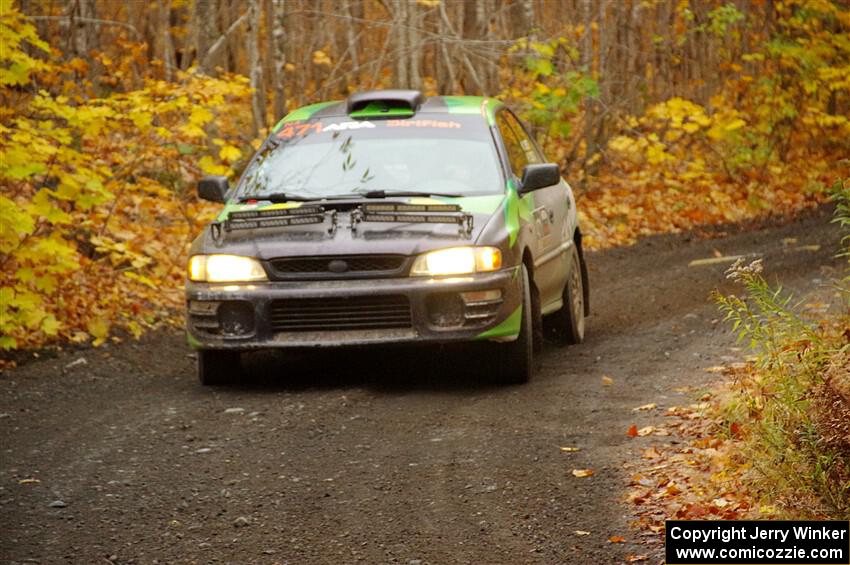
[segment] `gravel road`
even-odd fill
[[[694,393],[675,392],[682,387],[701,387],[717,377],[703,370],[742,356],[707,296],[714,287],[729,290],[722,263],[689,267],[689,261],[724,254],[764,256],[767,276],[802,292],[826,285],[842,264],[833,258],[840,237],[824,209],[792,223],[699,238],[691,234],[648,238],[631,247],[589,254],[593,309],[586,343],[571,348],[544,345],[535,379],[524,386],[495,386],[487,381],[488,361],[480,350],[396,349],[385,351],[329,350],[292,356],[258,354],[249,360],[245,382],[226,388],[201,388],[194,377],[194,361],[182,335],[162,332],[137,342],[40,357],[0,376],[0,563],[399,563],[403,565],[465,563],[622,563],[628,554],[651,553],[650,563],[658,563],[657,549],[647,549],[629,526],[630,510],[622,501],[630,462],[653,438],[628,438],[625,433],[631,424],[644,425],[660,416],[631,410],[650,401],[664,407],[689,402]],[[594,469],[591,478],[575,478],[571,469]],[[625,536],[625,544],[608,543],[610,536]],[[561,446],[580,447],[580,452],[564,453]]]

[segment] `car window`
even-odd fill
[[[509,162],[514,175],[521,179],[524,168],[529,162],[525,151],[521,145],[519,139],[507,120],[508,112],[502,111],[496,115],[496,123],[502,137],[506,149]]]
[[[355,194],[372,190],[457,193],[465,196],[501,193],[504,188],[497,156],[487,123],[478,116],[446,116],[429,118],[375,120],[352,120],[348,117],[319,119],[288,123],[275,133],[275,138],[254,159],[243,176],[237,192],[237,197],[256,196],[281,192],[294,196],[319,198]]]
[[[526,159],[527,163],[537,164],[544,162],[534,143],[516,117],[511,112],[503,112],[505,120],[515,133]]]

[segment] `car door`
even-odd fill
[[[501,135],[509,167],[513,177],[515,185],[518,186],[525,166],[529,164],[528,154],[522,147],[516,132],[511,126],[508,120],[509,112],[504,108],[496,114],[496,125]],[[543,216],[538,208],[535,192],[521,196],[525,203],[533,212],[534,223],[533,221],[534,236],[530,244],[532,254],[535,260],[546,251],[542,244],[546,229],[542,224]]]
[[[541,297],[541,308],[544,314],[561,307],[562,293],[568,273],[569,263],[567,254],[572,238],[568,228],[568,215],[570,203],[566,186],[562,181],[554,185],[535,191],[527,196],[533,196],[534,205],[533,210],[540,252],[535,256],[534,275]],[[505,110],[503,119],[513,132],[524,158],[526,164],[543,163],[545,159],[537,146],[512,112]]]

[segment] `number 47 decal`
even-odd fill
[[[294,137],[303,137],[311,133],[321,133],[327,131],[338,131],[369,128],[376,128],[375,124],[368,121],[348,121],[339,123],[323,124],[320,122],[307,123],[303,122],[289,122],[277,133],[277,137],[283,139],[290,139]]]
[[[281,139],[290,139],[294,137],[302,137],[311,132],[320,133],[322,132],[322,124],[319,122],[312,123],[296,122],[290,122],[285,124],[283,128],[277,133],[277,137]]]

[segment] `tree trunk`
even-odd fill
[[[226,55],[224,65],[226,71],[231,72],[238,72],[241,70],[237,68],[238,60],[238,49],[237,42],[232,40],[229,36],[225,38],[224,46]],[[242,1],[228,0],[223,0],[222,4],[226,6],[223,12],[225,22],[221,29],[229,29],[233,22],[239,18],[239,8],[244,5]]]
[[[276,76],[275,58],[274,21],[274,13],[272,0],[262,0],[262,7],[265,33],[263,37],[263,53],[261,59],[263,67],[263,87],[264,93],[274,92]],[[276,115],[272,115],[272,124],[276,119]]]
[[[160,56],[163,63],[165,80],[170,81],[173,77],[175,66],[175,53],[173,40],[171,32],[170,18],[171,6],[171,0],[157,0],[158,16],[158,22],[160,42]]]
[[[594,61],[593,38],[593,32],[592,28],[593,20],[592,0],[581,0],[582,21],[584,26],[584,34],[582,38],[581,60],[586,72],[592,75],[594,74],[593,62]],[[592,155],[596,153],[595,132],[595,122],[596,118],[595,105],[592,100],[586,98],[585,103],[584,130],[585,152],[584,161],[589,160]]]
[[[206,60],[204,59],[213,43],[219,34],[217,13],[219,12],[218,0],[195,0],[194,5],[194,12],[193,16],[195,25],[194,30],[194,39],[196,55],[196,60],[200,71],[208,74],[215,68],[216,58],[212,57]]]
[[[451,29],[444,3],[440,2],[439,8],[438,33],[439,33],[438,46],[441,64],[438,65],[437,88],[439,93],[446,94],[454,94],[456,89],[455,80],[456,75],[453,58],[449,52],[449,47],[443,39],[449,36],[450,30],[453,37],[455,35]]]
[[[67,4],[66,14],[67,18],[68,40],[66,50],[76,56],[81,57],[87,57],[90,50],[97,47],[97,37],[96,28],[87,23],[85,19],[92,19],[97,17],[95,0],[73,0]]]
[[[262,16],[262,12],[259,4],[260,0],[249,0],[248,8],[249,12],[248,20],[247,47],[250,70],[250,84],[252,92],[253,135],[257,138],[260,134],[260,130],[266,127],[265,94],[263,90],[262,69],[260,54],[260,27]]]
[[[641,44],[641,35],[639,32],[639,28],[641,4],[639,0],[631,0],[632,4],[629,13],[629,32],[628,51],[627,55],[628,59],[625,85],[628,92],[632,95],[629,107],[630,113],[635,114],[639,113],[642,108],[642,102],[634,98],[634,94],[640,90],[641,84],[641,77],[645,75],[645,59]]]
[[[409,36],[406,26],[408,21],[407,13],[408,9],[408,3],[404,0],[400,0],[393,4],[393,33],[395,37],[395,47],[394,51],[395,69],[395,86],[398,88],[408,88],[410,83],[408,71],[409,56],[408,55],[409,48],[408,44]]]
[[[344,5],[344,12],[350,19],[345,24],[347,47],[353,71],[357,74],[360,63],[359,58],[359,46],[356,32],[359,24],[355,21],[357,10],[351,5],[361,0],[345,0]]]
[[[512,25],[512,33],[513,39],[525,37],[532,37],[535,24],[535,13],[533,0],[515,0],[510,6],[511,17],[510,21]]]
[[[287,114],[285,84],[286,42],[287,37],[286,30],[286,7],[285,0],[272,0],[274,17],[268,31],[274,38],[274,53],[273,66],[275,70],[273,79],[274,103],[274,110],[275,120],[281,119]]]
[[[407,15],[407,52],[403,55],[408,58],[408,88],[417,89],[422,89],[420,67],[422,60],[423,53],[420,46],[420,29],[421,16],[417,3],[411,3],[406,7]]]

